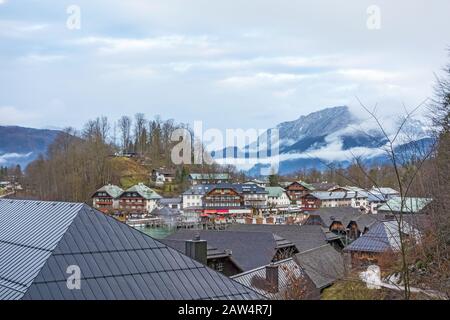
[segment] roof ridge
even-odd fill
[[[265,269],[268,266],[266,265],[264,265],[259,267],[234,275],[229,277],[229,278],[233,279],[259,270]],[[271,262],[275,265],[279,265],[286,262],[290,261],[294,261],[293,257],[289,257],[291,258],[288,258],[274,262]],[[267,264],[269,265],[271,264]]]
[[[323,244],[323,245],[310,249],[303,251],[298,253],[299,255],[305,253],[306,253],[317,250],[323,247],[332,247],[328,244]]]

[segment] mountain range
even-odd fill
[[[0,126],[0,166],[10,166],[19,164],[23,169],[29,163],[35,159],[41,154],[45,153],[48,147],[54,140],[61,131],[56,130],[40,129],[27,128],[16,126]]]
[[[302,169],[315,168],[321,170],[326,168],[330,163],[344,167],[351,163],[354,156],[360,157],[368,164],[382,164],[388,160],[381,148],[387,143],[386,137],[369,121],[363,120],[352,114],[347,106],[338,106],[324,109],[302,116],[295,120],[281,123],[268,130],[278,129],[279,167],[279,174],[286,174],[294,173]],[[20,164],[23,168],[40,154],[46,152],[47,148],[61,131],[55,130],[25,128],[15,126],[0,126],[0,166]],[[419,142],[425,145],[430,143],[431,139],[427,134],[425,125],[417,120],[409,120],[403,127],[402,133],[397,139],[396,149],[405,151],[412,142]],[[256,176],[261,175],[261,169],[271,166],[262,160],[261,162],[246,168],[239,168],[246,171],[249,175]],[[245,150],[265,152],[256,141],[246,146]],[[238,157],[238,148],[228,148],[223,150],[228,157]],[[384,125],[390,122],[392,128],[398,127],[398,123],[389,119],[381,119]],[[392,129],[386,133],[391,136],[395,134]]]
[[[268,132],[278,129],[279,174],[289,174],[297,172],[301,169],[309,169],[314,168],[320,170],[326,169],[329,165],[346,167],[358,156],[367,164],[381,164],[389,161],[382,147],[389,141],[377,126],[375,122],[367,119],[362,119],[352,114],[347,106],[339,106],[323,109],[319,111],[304,115],[293,121],[283,122],[268,130]],[[426,125],[419,120],[409,119],[402,127],[400,134],[396,138],[395,149],[403,153],[411,151],[412,143],[416,147],[418,142],[422,147],[426,147],[432,141],[426,130]],[[381,116],[380,120],[386,127],[386,133],[391,140],[403,119],[383,119]],[[263,160],[247,170],[248,174],[254,176],[261,175],[261,169],[271,167]],[[258,149],[258,142],[253,142],[244,148],[245,151],[241,151],[241,156],[247,152],[255,154]],[[225,148],[227,157],[236,157],[239,151],[235,148]],[[271,154],[259,148],[259,154]]]

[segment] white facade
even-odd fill
[[[280,207],[289,206],[291,201],[290,200],[290,199],[286,192],[283,192],[279,195],[281,196],[268,196],[267,202],[269,206],[273,206]]]
[[[203,195],[195,194],[183,194],[182,196],[183,208],[196,207],[201,207],[202,205],[202,199]]]

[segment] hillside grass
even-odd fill
[[[122,188],[126,189],[140,182],[148,185],[150,180],[150,169],[147,168],[141,165],[134,160],[129,158],[121,157],[116,157],[111,159],[111,166],[115,182],[119,184]]]
[[[150,182],[151,167],[140,164],[135,159],[123,157],[115,157],[110,159],[111,163],[111,167],[113,174],[113,183],[118,184],[121,188],[126,189],[138,183],[143,183],[151,188],[156,192],[162,196],[170,197],[175,196],[179,193],[180,189],[179,185],[175,183],[167,183],[161,187],[156,187]]]

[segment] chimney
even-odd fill
[[[200,237],[199,233],[197,233],[192,240],[186,240],[185,245],[185,254],[189,257],[205,265],[207,264],[207,241],[205,240],[201,240]]]
[[[279,290],[279,283],[278,270],[278,266],[272,263],[266,266],[266,280],[268,284],[269,288],[269,291],[273,293],[277,293]]]

